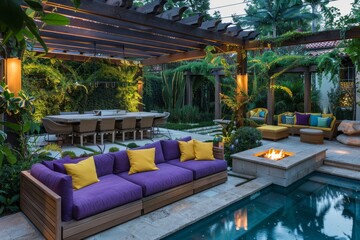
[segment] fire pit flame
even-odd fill
[[[265,153],[264,157],[272,160],[280,160],[285,157],[286,157],[286,155],[284,151],[282,150],[270,149],[266,152],[268,153]]]

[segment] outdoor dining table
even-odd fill
[[[140,119],[144,117],[155,117],[153,118],[161,117],[165,116],[164,113],[144,112],[128,112],[125,114],[102,115],[98,116],[94,114],[79,114],[59,115],[50,115],[45,117],[55,122],[62,123],[78,123],[82,120],[88,120],[97,119],[99,122],[103,119],[115,118],[115,120],[121,120],[128,117],[135,117],[138,119]]]

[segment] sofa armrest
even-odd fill
[[[339,122],[336,121],[336,117],[334,116],[333,115],[333,119],[330,125],[331,130],[329,135],[328,138],[330,140],[334,139],[332,138],[336,135],[338,124],[339,126]]]
[[[45,185],[37,179],[31,175],[28,171],[22,171],[20,179],[20,207],[23,212],[39,230],[43,235],[47,239],[61,239],[61,197],[55,193]]]
[[[225,159],[224,152],[224,148],[222,148],[214,146],[213,149],[213,154],[216,159]]]
[[[73,197],[72,179],[71,176],[61,173],[53,171],[48,168],[42,164],[38,163],[39,164],[34,164],[31,168],[31,176],[39,181],[53,192],[61,197],[61,216],[63,221],[68,221],[72,219]]]

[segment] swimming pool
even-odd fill
[[[195,223],[190,226],[165,238],[166,239],[241,239],[275,240],[279,239],[290,240],[295,239],[299,240],[304,239],[316,240],[327,239],[345,239],[360,240],[360,185],[359,181],[347,179],[316,173],[309,176],[297,182],[286,188],[273,185],[253,195],[231,205],[220,211],[213,214],[206,218]]]

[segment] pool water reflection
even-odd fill
[[[360,240],[360,185],[359,181],[350,180],[322,174],[313,174],[306,178],[301,180],[286,188],[275,186],[271,186],[257,194],[236,203],[166,238],[167,239],[256,239],[260,240],[281,239],[291,240],[292,239],[314,239],[318,240],[325,239],[347,239]]]

